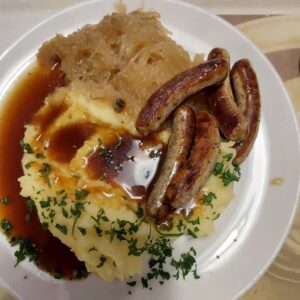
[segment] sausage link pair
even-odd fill
[[[219,129],[215,120],[209,113],[201,111],[196,114],[196,119],[195,140],[189,157],[183,165],[177,172],[172,179],[166,191],[166,198],[169,204],[174,208],[184,208],[189,202],[193,200],[199,190],[207,181],[211,175],[214,169],[219,151],[220,139]]]
[[[223,59],[213,59],[209,61],[182,72],[175,76],[160,87],[157,91],[152,94],[139,114],[136,123],[136,127],[139,132],[144,135],[157,130],[160,126],[168,117],[176,107],[177,107],[189,96],[196,93],[205,88],[222,82],[228,74],[229,68],[228,63]]]
[[[240,103],[236,102],[233,95],[230,82],[230,78],[229,73],[224,82],[220,85],[215,87],[211,87],[208,92],[208,101],[209,109],[212,114],[216,119],[219,127],[225,137],[230,140],[236,141],[240,141],[244,139],[246,135],[248,130],[248,126],[246,118],[240,106]],[[230,66],[230,58],[228,53],[225,49],[219,48],[215,48],[208,54],[208,60],[219,58],[226,60]]]
[[[258,82],[254,71],[248,59],[241,59],[234,64],[230,73],[220,86],[211,88],[208,93],[208,99],[209,109],[216,119],[219,127],[222,132],[227,139],[237,141],[235,145],[236,152],[236,156],[233,162],[235,164],[240,164],[246,159],[252,148],[257,135],[260,119],[260,96]],[[229,54],[225,49],[215,48],[209,54],[208,59],[222,58],[229,62]]]
[[[235,99],[243,109],[245,115],[247,119],[248,125],[248,131],[246,137],[241,141],[234,146],[236,150],[236,156],[233,162],[235,164],[239,164],[243,162],[249,154],[252,148],[257,135],[260,121],[260,111],[261,109],[259,88],[257,78],[249,60],[245,59],[241,59],[234,64],[230,74],[231,79],[234,90]]]
[[[165,219],[169,211],[168,203],[166,202],[165,195],[166,190],[172,178],[179,168],[181,168],[183,164],[189,155],[194,137],[195,117],[194,111],[188,107],[180,107],[175,110],[174,114],[171,134],[165,159],[161,168],[160,174],[146,202],[146,211],[148,216],[158,221]]]

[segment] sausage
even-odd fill
[[[236,141],[240,141],[244,139],[248,131],[248,127],[247,120],[243,112],[238,106],[234,99],[232,92],[230,81],[230,76],[227,76],[223,83],[220,85],[215,87],[211,87],[208,91],[208,102],[209,110],[216,119],[219,127],[221,131],[226,138],[230,140]],[[208,60],[219,58],[221,58],[227,61],[230,66],[230,60],[229,53],[225,49],[219,48],[215,48],[208,54]]]
[[[165,159],[161,168],[160,174],[146,202],[145,206],[147,215],[151,218],[158,220],[162,220],[168,215],[169,208],[165,200],[165,195],[166,189],[171,179],[177,171],[183,164],[190,153],[192,142],[194,137],[195,117],[194,111],[188,107],[180,107],[175,110],[174,115],[171,134]]]
[[[235,98],[241,110],[245,115],[247,119],[248,125],[248,131],[246,136],[244,140],[240,142],[235,144],[234,148],[236,149],[236,156],[232,163],[239,164],[243,162],[246,158],[251,150],[257,135],[259,126],[261,105],[260,102],[260,95],[258,83],[257,78],[255,72],[252,67],[250,62],[246,59],[241,59],[235,63],[231,71],[230,75]]]
[[[184,164],[182,168],[179,169],[172,179],[166,191],[166,198],[170,206],[174,208],[182,208],[195,197],[200,188],[205,184],[213,172],[218,157],[220,142],[220,136],[218,126],[214,118],[209,113],[201,111],[196,114],[196,124],[194,145],[193,146],[189,157]]]
[[[174,109],[180,105],[187,97],[198,92],[206,87],[221,83],[227,75],[229,66],[225,60],[221,59],[214,59],[184,71],[178,74],[164,84],[150,96],[145,105],[139,113],[136,123],[136,127],[139,132],[144,135],[157,130],[160,126],[168,117]]]

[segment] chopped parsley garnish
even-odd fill
[[[50,207],[51,198],[49,197],[48,196],[47,200],[42,200],[39,202],[41,207],[41,208],[45,208]]]
[[[54,276],[55,279],[62,279],[63,277],[63,272],[59,270],[56,270],[53,276]]]
[[[30,197],[30,199],[26,201],[27,208],[29,212],[32,212],[35,208],[36,207],[35,204],[34,199],[33,201]]]
[[[101,227],[95,226],[94,226],[96,233],[100,238],[102,235],[102,229],[99,228]]]
[[[100,156],[101,156],[110,163],[114,162],[113,161],[113,158],[110,150],[107,148],[102,147],[100,150]]]
[[[101,221],[108,222],[109,220],[107,216],[106,216],[103,208],[100,208],[97,213],[97,216],[95,217],[93,216],[91,217],[99,226],[100,222]]]
[[[184,224],[183,220],[179,220],[178,224],[176,225],[176,229],[177,228],[179,232],[181,232],[186,229],[187,226]]]
[[[75,190],[75,196],[76,200],[83,200],[88,196],[89,192],[87,189],[77,189],[79,190]]]
[[[10,222],[6,219],[2,219],[1,223],[1,227],[4,232],[6,235],[10,235],[11,232],[13,227],[12,226]]]
[[[35,156],[37,157],[35,158],[45,158],[45,156],[43,154],[39,153],[38,152]]]
[[[213,199],[216,199],[216,194],[212,192],[207,193],[209,194],[203,196],[203,202],[204,204],[209,206],[212,207],[213,207],[212,203]]]
[[[222,179],[224,186],[228,186],[230,183],[235,181],[238,182],[241,176],[240,169],[239,165],[235,165],[234,168],[233,172],[229,169],[224,168],[224,164],[219,162],[217,162],[215,166],[214,173],[217,176]]]
[[[2,204],[4,205],[8,205],[10,200],[9,201],[9,197],[8,196],[4,196],[1,201]]]
[[[35,161],[31,161],[24,165],[25,168],[28,169],[31,167],[34,162]]]
[[[95,267],[99,268],[103,267],[107,259],[105,256],[101,255],[100,258],[100,263]]]
[[[136,212],[136,216],[139,218],[142,218],[144,215],[144,211],[142,207],[140,206],[139,206]]]
[[[47,180],[49,188],[50,187],[51,187],[49,179],[49,175],[51,174],[52,169],[50,165],[51,164],[45,163],[44,164],[43,162],[42,167],[39,171],[41,177],[43,177]]]
[[[79,279],[86,278],[88,275],[88,273],[86,269],[76,269],[78,270],[74,270],[73,275],[75,278]]]
[[[223,156],[224,159],[229,162],[230,161],[231,161],[233,157],[233,153],[228,153],[228,154]]]
[[[65,218],[68,218],[68,213],[64,207],[62,207],[62,213]]]
[[[34,153],[30,145],[30,144],[24,142],[24,140],[21,140],[20,143],[21,147],[22,146],[24,153],[31,154],[33,154]]]
[[[197,236],[189,227],[187,230],[187,234],[192,237],[195,238],[197,238]]]
[[[26,257],[30,260],[28,261],[32,261],[36,262],[37,261],[37,257],[38,251],[36,245],[30,241],[22,238],[20,237],[12,237],[10,241],[11,246],[15,246],[17,245],[20,247],[19,248],[14,254],[17,259],[15,266],[16,266],[21,262],[26,259]]]
[[[222,173],[223,169],[223,163],[218,162],[215,164],[214,173],[216,175],[218,175]]]
[[[190,224],[195,225],[199,225],[200,223],[200,219],[198,216],[196,219],[192,220],[189,221]]]
[[[156,158],[161,156],[162,152],[159,150],[151,150],[149,154],[149,157],[152,158]]]
[[[76,202],[72,208],[71,206],[71,213],[74,217],[74,220],[72,228],[72,235],[74,235],[75,227],[76,224],[78,220],[81,215],[81,212],[84,208],[84,203],[82,202]]]
[[[86,235],[86,229],[82,227],[78,227],[80,226],[77,227],[80,232],[83,236]]]
[[[47,222],[42,222],[41,225],[43,230],[48,230],[48,228],[49,226]]]
[[[66,235],[68,231],[66,225],[64,225],[56,224],[55,226],[59,231],[65,235]]]
[[[127,282],[126,284],[132,287],[136,285],[136,281],[130,281],[132,282]]]
[[[99,179],[101,180],[99,181],[104,181],[106,178],[106,174],[105,173],[101,175]]]
[[[183,280],[191,271],[193,274],[195,279],[199,279],[199,275],[197,273],[196,259],[195,261],[196,252],[195,250],[192,246],[189,251],[185,253],[181,254],[181,256],[180,260],[176,261],[177,260],[173,259],[172,258],[171,265],[174,266],[177,271],[177,272],[174,276],[177,280],[182,276]]]

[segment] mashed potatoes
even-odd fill
[[[41,223],[73,251],[80,260],[85,262],[88,271],[96,273],[106,281],[112,281],[115,277],[122,280],[143,272],[145,256],[139,250],[146,243],[164,233],[177,235],[186,234],[196,237],[211,234],[213,230],[213,220],[217,218],[233,197],[232,184],[224,185],[224,178],[213,175],[201,191],[187,215],[175,214],[168,228],[159,228],[145,219],[143,211],[143,200],[146,196],[146,191],[154,178],[156,169],[167,145],[169,134],[168,128],[146,139],[138,136],[134,125],[137,115],[150,95],[164,82],[179,72],[193,65],[197,61],[191,61],[187,52],[167,36],[167,31],[161,26],[156,13],[133,12],[129,14],[114,14],[107,16],[97,25],[88,25],[68,37],[58,36],[44,45],[40,50],[38,56],[39,63],[50,68],[55,62],[59,64],[66,77],[66,86],[58,88],[46,98],[45,103],[27,126],[23,142],[27,146],[22,162],[24,174],[19,180],[22,188],[22,196],[29,197],[34,200]],[[231,147],[233,143],[222,143],[218,161],[223,169],[235,172],[232,163],[235,153]]]

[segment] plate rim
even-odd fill
[[[295,131],[297,135],[297,150],[300,150],[300,127],[295,110],[290,97],[279,74],[263,52],[246,36],[234,26],[219,16],[198,6],[179,0],[162,0],[171,4],[173,3],[185,6],[205,14],[229,27],[252,47],[258,55],[262,57],[269,69],[271,69],[285,96],[287,101],[288,110],[291,115]],[[268,261],[266,261],[263,267],[256,277],[255,277],[233,298],[237,299],[253,286],[266,271],[280,251],[294,222],[298,206],[300,193],[300,181],[298,184],[296,192],[296,199],[294,202],[293,208],[289,222],[285,228],[284,233],[281,237],[280,241],[275,249],[273,249],[273,255],[269,257]],[[38,23],[24,33],[19,38],[3,51],[0,57],[0,62],[21,42],[25,39],[32,33],[50,21],[73,10],[96,3],[107,2],[112,2],[115,0],[91,0],[89,1],[83,2],[67,6],[66,8],[62,9],[57,12],[52,14],[44,20]],[[18,298],[20,297],[1,277],[0,280],[4,287],[11,293]],[[298,172],[298,180],[300,177],[300,172]],[[145,0],[146,3],[149,0]]]

